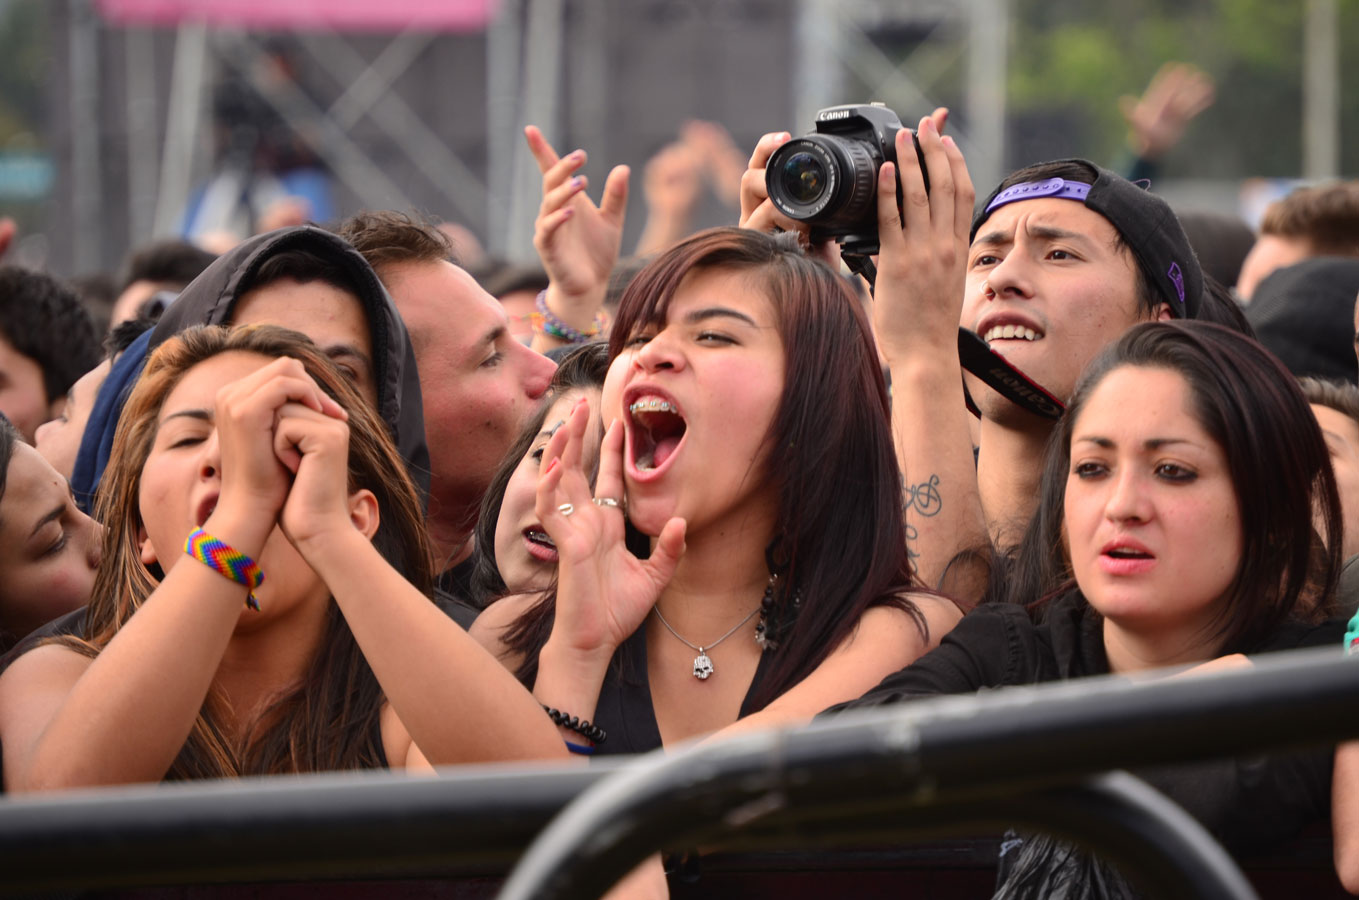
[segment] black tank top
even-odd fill
[[[646,627],[644,622],[616,651],[600,691],[594,722],[606,731],[607,740],[597,748],[596,755],[612,755],[648,752],[660,748],[662,743],[649,686],[647,663]],[[743,718],[753,712],[752,699],[772,663],[772,653],[762,653],[750,686],[739,710],[739,717]]]

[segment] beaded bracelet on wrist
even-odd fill
[[[607,324],[607,318],[602,311],[595,315],[592,331],[584,332],[572,327],[552,313],[546,302],[547,290],[540,291],[535,300],[535,312],[530,314],[530,322],[534,332],[547,335],[569,343],[585,343],[600,335]]]
[[[603,744],[607,738],[607,734],[602,728],[587,721],[545,705],[542,706],[550,719],[558,726],[579,734],[596,745]]]

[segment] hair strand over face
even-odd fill
[[[1185,378],[1196,418],[1223,451],[1240,509],[1242,554],[1233,579],[1219,605],[1212,635],[1220,653],[1249,652],[1289,617],[1314,618],[1326,613],[1338,577],[1342,522],[1336,486],[1325,441],[1298,384],[1277,359],[1249,338],[1214,323],[1177,321],[1137,325],[1093,360],[1079,383],[1060,427],[1053,432],[1041,485],[1039,509],[1006,576],[1006,586],[993,579],[993,594],[1026,603],[1078,592],[1062,555],[1062,517],[1073,427],[1097,386],[1114,370],[1129,366],[1170,370]]]
[[[158,586],[158,575],[140,562],[141,521],[139,499],[141,475],[155,438],[162,403],[185,374],[198,364],[227,351],[252,353],[271,358],[286,356],[300,360],[309,375],[349,413],[349,489],[367,488],[376,495],[381,521],[372,542],[384,558],[427,596],[432,588],[432,560],[417,493],[383,423],[334,365],[306,336],[277,326],[236,327],[198,326],[167,340],[152,354],[120,417],[109,465],[96,498],[96,517],[105,524],[104,553],[87,615],[86,642],[66,638],[62,642],[92,657],[100,651]],[[331,603],[323,643],[300,685],[280,685],[278,697],[240,741],[228,739],[221,724],[223,698],[211,692],[167,778],[176,779],[376,767],[383,764],[378,719],[384,701],[382,691],[338,608]]]

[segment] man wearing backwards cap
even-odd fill
[[[960,552],[1016,545],[1035,508],[1045,445],[1054,422],[1005,398],[974,376],[966,375],[966,388],[980,415],[977,457],[973,462],[956,336],[959,324],[979,336],[994,354],[1057,399],[1065,402],[1084,367],[1101,349],[1139,321],[1197,316],[1203,295],[1202,273],[1177,218],[1164,201],[1123,178],[1083,160],[1065,160],[1021,169],[1003,181],[971,220],[972,187],[958,148],[922,120],[918,138],[933,190],[926,197],[917,165],[902,165],[904,229],[897,213],[893,167],[886,165],[878,183],[881,251],[875,301],[875,331],[893,376],[893,429],[906,486],[905,505],[919,575],[932,586],[949,574],[948,588],[964,596],[980,596],[985,571],[950,566]],[[914,159],[908,137],[897,148],[900,159]]]
[[[986,573],[955,564],[960,552],[1015,545],[1034,512],[1045,444],[1054,420],[1008,400],[971,374],[964,376],[959,350],[959,324],[988,344],[979,353],[1014,381],[1028,381],[1055,416],[1087,363],[1106,345],[1139,321],[1197,316],[1206,297],[1201,270],[1178,220],[1165,201],[1121,177],[1083,160],[1065,160],[1021,169],[1004,180],[973,217],[974,190],[960,150],[939,131],[946,109],[921,119],[916,133],[931,189],[926,190],[909,131],[898,132],[895,150],[901,165],[901,212],[897,202],[897,166],[886,162],[878,172],[879,252],[873,314],[875,337],[892,374],[894,439],[903,473],[908,534],[920,578],[933,587],[948,574],[947,590],[957,597],[979,597]],[[768,133],[759,141],[742,184],[742,226],[807,230],[778,213],[765,194],[764,164],[788,134]],[[980,413],[979,447],[974,463],[967,396]],[[1215,311],[1211,317],[1228,324],[1233,317]]]

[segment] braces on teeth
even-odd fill
[[[629,406],[629,410],[634,414],[640,411],[660,411],[670,413],[677,413],[675,406],[667,401],[655,399],[641,400],[635,402]]]

